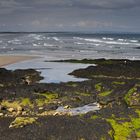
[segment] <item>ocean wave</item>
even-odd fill
[[[37,47],[41,45],[39,44],[33,43],[32,45],[35,47]]]
[[[74,44],[79,45],[91,45],[98,46],[102,44],[89,43],[85,42],[86,43],[82,42],[74,42]]]
[[[60,41],[60,39],[56,37],[52,37],[52,39],[56,41]]]
[[[115,39],[113,38],[108,38],[104,37],[101,39],[106,40],[111,40],[111,41]]]
[[[127,42],[123,42],[111,41],[107,41],[104,43],[108,44],[117,45],[130,45],[132,43]]]
[[[89,42],[94,42],[98,44],[99,43],[106,44],[119,45],[131,45],[132,43],[133,42],[128,42],[124,39],[118,39],[117,41],[105,40],[99,39],[85,38],[81,38],[77,37],[74,39],[76,39]]]
[[[44,36],[43,35],[33,34],[29,34],[28,37],[31,38],[35,39],[36,40],[43,40]]]
[[[54,45],[46,43],[44,43],[43,46],[49,47],[54,46]]]
[[[124,39],[120,39],[122,38],[118,39],[118,41],[125,42],[128,40]]]
[[[137,40],[130,40],[130,42],[135,43],[140,42]]]
[[[7,43],[16,45],[20,45],[21,44],[20,40],[16,39],[12,40],[8,40]]]
[[[86,38],[74,37],[74,39],[86,41],[91,42],[96,42],[100,43],[105,42],[99,39]]]

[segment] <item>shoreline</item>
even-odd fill
[[[39,57],[36,56],[31,56],[27,55],[29,56],[19,55],[0,55],[0,68],[4,66],[5,66],[16,63],[29,60],[34,59]]]

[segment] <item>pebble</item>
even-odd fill
[[[20,105],[18,108],[17,106],[17,111],[22,111],[23,109]]]
[[[1,117],[5,114],[2,113],[0,113],[0,117]]]
[[[14,108],[9,108],[7,109],[10,113],[11,112],[15,111]]]
[[[63,107],[65,108],[63,109],[66,109],[71,108],[69,107],[71,106],[67,105]]]
[[[43,110],[43,107],[39,107],[39,110]]]

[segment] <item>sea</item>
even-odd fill
[[[46,56],[51,58],[62,59],[81,59],[85,58],[94,59],[100,58],[115,59],[127,59],[136,60],[140,59],[140,34],[131,34],[129,33],[125,34],[111,33],[113,34],[107,33],[89,33],[69,32],[50,32],[46,33],[0,33],[0,54],[9,54],[25,54],[42,56]]]
[[[5,66],[4,67],[11,70],[20,69],[25,69],[32,68],[42,73],[40,74],[45,78],[40,83],[56,83],[74,81],[83,81],[88,79],[79,78],[69,75],[73,70],[81,68],[85,68],[89,66],[89,64],[75,64],[69,63],[53,62],[47,61],[50,60],[75,59],[85,59],[83,58],[92,59],[104,58],[109,59],[123,59],[140,60],[140,34],[120,34],[116,33],[111,34],[103,33],[96,33],[63,32],[51,32],[49,33],[0,33],[0,55],[30,55],[37,56],[37,59],[20,62],[13,64]]]

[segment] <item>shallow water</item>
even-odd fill
[[[76,81],[83,81],[88,79],[81,78],[77,78],[73,76],[67,74],[69,73],[76,69],[83,68],[85,68],[90,65],[86,64],[75,64],[71,63],[55,62],[43,62],[47,59],[46,58],[42,58],[40,59],[36,59],[28,61],[21,62],[14,64],[9,65],[4,68],[6,68],[11,70],[20,69],[26,69],[31,68],[35,69],[40,72],[41,72],[41,76],[42,76],[45,78],[39,82],[42,83],[57,83],[61,82]]]
[[[74,116],[75,115],[85,114],[91,111],[95,111],[100,110],[100,109],[97,104],[98,103],[90,103],[92,104],[88,104],[81,107],[79,107],[67,109],[65,107],[61,106],[57,108],[56,112],[62,113],[66,113],[70,114]]]

